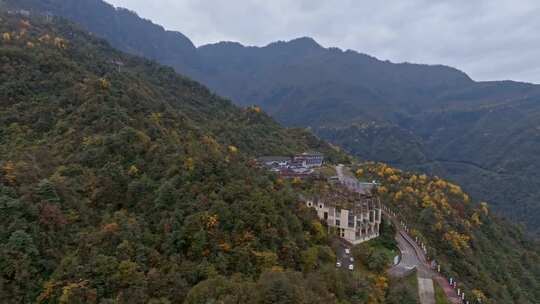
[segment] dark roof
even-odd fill
[[[278,156],[262,156],[264,157],[259,157],[257,160],[260,162],[273,162],[273,161],[277,162],[286,161],[290,161],[291,159],[290,157]]]

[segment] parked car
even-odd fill
[[[340,268],[341,266],[341,262],[338,261],[336,264],[336,267]]]
[[[346,255],[350,254],[350,249],[348,248],[345,249],[345,254],[348,254]]]
[[[354,262],[354,258],[352,257],[350,257],[350,262]]]
[[[352,271],[353,269],[354,271],[354,265],[352,264],[351,263],[348,267],[348,269]]]

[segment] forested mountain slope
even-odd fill
[[[154,62],[126,55],[65,21],[0,14],[0,284],[0,302],[5,303],[206,303],[211,300],[231,303],[381,303],[391,298],[402,304],[399,293],[389,293],[384,271],[387,261],[374,254],[358,260],[368,268],[353,272],[336,270],[327,232],[313,213],[298,200],[298,193],[310,187],[309,183],[296,184],[281,180],[250,165],[252,157],[263,154],[285,154],[311,149],[322,151],[334,162],[346,162],[348,157],[305,132],[284,129],[255,107],[242,109],[211,93],[204,87]],[[466,287],[479,288],[495,303],[512,298],[518,303],[529,303],[537,294],[538,250],[512,227],[506,229],[486,214],[479,214],[483,229],[465,227],[465,217],[479,209],[477,205],[464,205],[465,194],[460,194],[441,222],[444,228],[472,236],[465,260],[459,251],[447,251],[446,262],[461,273],[474,262]],[[385,198],[390,204],[400,188],[407,189],[400,179],[408,173],[382,171],[368,168],[360,177],[389,180]],[[418,205],[413,205],[403,214],[418,223],[418,230],[432,241],[440,234],[438,230],[430,234],[427,210],[417,221]],[[413,187],[433,195],[434,206],[442,200],[428,187],[429,181],[424,178]],[[447,237],[445,242],[433,242],[434,249],[445,252],[455,240]],[[513,290],[497,290],[504,278]],[[494,284],[484,289],[473,281]],[[384,242],[393,237],[383,228]]]
[[[442,265],[442,273],[457,280],[460,289],[466,292],[469,300],[473,294],[484,303],[536,303],[540,296],[540,250],[539,245],[528,240],[524,233],[508,222],[492,216],[489,204],[474,202],[459,186],[437,177],[432,177],[399,170],[385,164],[366,162],[357,166],[356,174],[359,178],[367,181],[376,180],[381,184],[378,191],[385,205],[398,213],[399,219],[407,223],[411,235],[427,246],[428,256]]]
[[[75,21],[86,29],[108,40],[112,46],[120,50],[154,60],[173,67],[178,71],[184,73],[192,73],[196,70],[191,67],[197,66],[198,59],[196,48],[188,38],[179,32],[167,31],[162,27],[139,17],[133,12],[126,9],[116,8],[101,0],[3,0],[4,6],[22,8],[67,18]]]
[[[342,161],[344,157],[308,134],[298,131],[288,132],[255,108],[241,109],[214,95],[200,85],[178,75],[170,68],[145,60],[125,55],[109,47],[107,43],[81,31],[64,21],[45,22],[39,18],[30,19],[0,14],[0,272],[0,303],[199,303],[220,298],[246,303],[262,302],[282,298],[297,302],[325,303],[369,296],[371,279],[351,280],[352,274],[335,272],[333,255],[327,245],[325,230],[321,231],[313,214],[299,204],[294,191],[287,184],[248,164],[254,155],[269,153],[288,153],[310,148],[324,151]],[[331,263],[324,274],[317,269],[303,274],[299,272],[306,250],[317,253],[313,263]],[[207,284],[212,286],[212,292],[205,291]]]
[[[247,47],[237,43],[225,42],[195,48],[188,38],[179,33],[167,31],[127,10],[115,8],[99,0],[3,0],[4,5],[29,9],[68,17],[122,50],[159,61],[206,84],[212,89],[242,105],[258,104],[279,121],[291,126],[311,127],[316,133],[362,158],[387,162],[403,168],[441,175],[459,183],[476,198],[492,202],[495,212],[501,212],[514,221],[526,223],[529,231],[538,232],[540,214],[539,141],[538,135],[540,88],[536,85],[506,81],[488,82],[475,82],[464,73],[451,67],[410,64],[396,64],[352,51],[343,51],[336,48],[324,49],[311,38],[302,38],[287,42],[277,42],[264,47]]]
[[[357,52],[323,48],[308,37],[292,41],[276,43],[261,48],[245,47],[228,43],[221,43],[200,47],[201,60],[213,67],[201,79],[219,92],[244,104],[258,103],[278,120],[288,125],[311,127],[317,134],[361,158],[386,162],[403,168],[444,176],[459,183],[476,198],[492,202],[495,210],[503,213],[513,220],[528,224],[530,231],[537,231],[540,214],[540,185],[538,177],[540,158],[540,86],[513,82],[474,82],[462,72],[446,67],[384,62]],[[241,68],[239,62],[247,60],[246,68]]]

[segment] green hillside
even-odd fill
[[[344,51],[337,48],[324,48],[311,38],[304,37],[286,42],[275,42],[263,47],[249,47],[233,42],[223,42],[197,47],[183,34],[166,30],[128,10],[114,7],[101,0],[3,0],[4,5],[65,17],[76,22],[89,31],[108,40],[114,47],[129,53],[156,60],[203,83],[222,96],[227,96],[240,105],[258,104],[274,118],[287,126],[308,127],[326,140],[346,148],[348,152],[360,158],[381,161],[406,169],[442,176],[460,184],[477,199],[491,202],[494,211],[522,224],[535,236],[539,231],[540,206],[539,159],[538,132],[540,85],[508,81],[476,82],[463,72],[448,66],[404,63],[397,64],[350,50]]]
[[[540,250],[539,245],[528,240],[523,231],[491,214],[490,206],[486,203],[475,203],[459,186],[439,178],[402,171],[380,163],[367,162],[358,166],[356,171],[359,178],[369,181],[376,180],[382,184],[378,190],[385,204],[399,213],[400,219],[408,223],[411,235],[420,239],[428,248],[428,255],[442,264],[443,274],[457,279],[461,289],[466,291],[469,295],[475,292],[483,298],[482,303],[536,303],[540,296]]]
[[[212,299],[238,303],[277,301],[282,303],[346,301],[367,297],[372,280],[364,276],[352,279],[352,273],[335,271],[335,258],[328,248],[325,232],[314,229],[315,215],[301,207],[291,186],[250,165],[253,156],[270,153],[288,153],[310,149],[321,150],[341,161],[346,157],[306,133],[281,128],[256,108],[241,109],[214,95],[197,83],[177,75],[169,68],[115,51],[105,43],[63,21],[48,23],[38,18],[27,20],[14,16],[0,15],[0,110],[0,303],[171,303],[175,302],[202,303]],[[314,261],[328,267],[301,273],[306,250],[317,253]]]
[[[331,162],[349,162],[349,157],[301,129],[284,129],[257,107],[239,108],[200,85],[156,63],[116,51],[105,42],[63,20],[0,14],[0,187],[0,303],[14,303],[382,303],[414,298],[410,292],[401,296],[402,286],[393,291],[384,273],[387,262],[376,248],[390,244],[393,230],[384,228],[383,237],[357,248],[353,252],[374,251],[363,260],[359,258],[357,272],[337,270],[330,237],[315,215],[298,200],[298,193],[326,187],[325,183],[287,182],[253,166],[254,156],[317,150],[323,152]],[[423,177],[411,180],[413,175],[367,163],[359,174],[362,178],[384,181],[383,200],[402,209],[403,215],[452,273],[460,274],[469,289],[479,289],[494,303],[533,303],[538,297],[538,248],[527,241],[520,230],[495,218],[468,199],[462,191],[445,181]],[[391,155],[399,160],[402,155],[396,147]],[[379,124],[381,134],[391,127]]]

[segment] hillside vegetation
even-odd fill
[[[375,303],[411,301],[416,295],[393,290],[383,272],[389,261],[384,253],[391,244],[391,230],[383,231],[385,237],[353,250],[359,255],[357,272],[336,270],[330,237],[311,210],[298,200],[298,192],[309,190],[313,183],[281,180],[251,165],[255,156],[316,150],[325,153],[331,162],[348,162],[348,156],[302,130],[282,128],[257,107],[238,108],[197,83],[179,75],[170,68],[114,50],[107,43],[63,20],[27,19],[0,13],[0,230],[0,302],[5,303]],[[441,179],[418,176],[380,165],[367,163],[356,171],[363,179],[384,181],[381,193],[386,203],[400,208],[407,221],[415,224],[416,233],[430,244],[430,251],[471,289],[477,289],[494,303],[533,303],[538,297],[538,248],[525,240],[521,231],[491,216],[489,208],[471,203],[460,188]]]
[[[527,240],[523,232],[514,226],[491,215],[490,207],[486,202],[476,203],[459,186],[437,177],[431,177],[402,171],[380,163],[367,162],[358,166],[356,172],[359,178],[370,181],[375,179],[381,183],[378,191],[386,205],[399,213],[400,218],[410,226],[412,237],[417,237],[428,246],[428,255],[443,265],[443,272],[450,277],[457,278],[461,289],[474,292],[486,303],[536,303],[540,296],[540,249],[538,245]]]
[[[441,176],[460,184],[477,199],[491,201],[494,211],[525,225],[531,233],[539,232],[540,204],[539,152],[540,86],[508,81],[476,82],[457,69],[440,65],[396,64],[353,51],[345,51],[335,48],[324,48],[311,38],[301,38],[286,42],[276,42],[263,47],[249,47],[233,42],[225,42],[196,47],[187,37],[178,32],[172,32],[139,17],[133,12],[112,6],[100,0],[2,0],[0,4],[63,16],[75,21],[121,50],[156,60],[204,83],[221,95],[229,97],[241,105],[257,104],[279,121],[289,126],[310,127],[323,138],[346,148],[349,152],[362,159],[380,161],[405,169]]]
[[[283,129],[254,107],[243,110],[210,93],[203,87],[174,73],[171,69],[114,51],[105,43],[63,21],[48,23],[35,19],[28,20],[0,14],[0,109],[0,303],[206,303],[211,300],[232,303],[362,303],[371,298],[372,303],[381,303],[386,287],[367,275],[335,270],[335,258],[328,246],[328,239],[313,213],[300,205],[291,186],[249,165],[254,154],[287,153],[303,149],[319,149],[343,161],[345,157],[306,133]],[[303,268],[308,258],[317,267]]]

